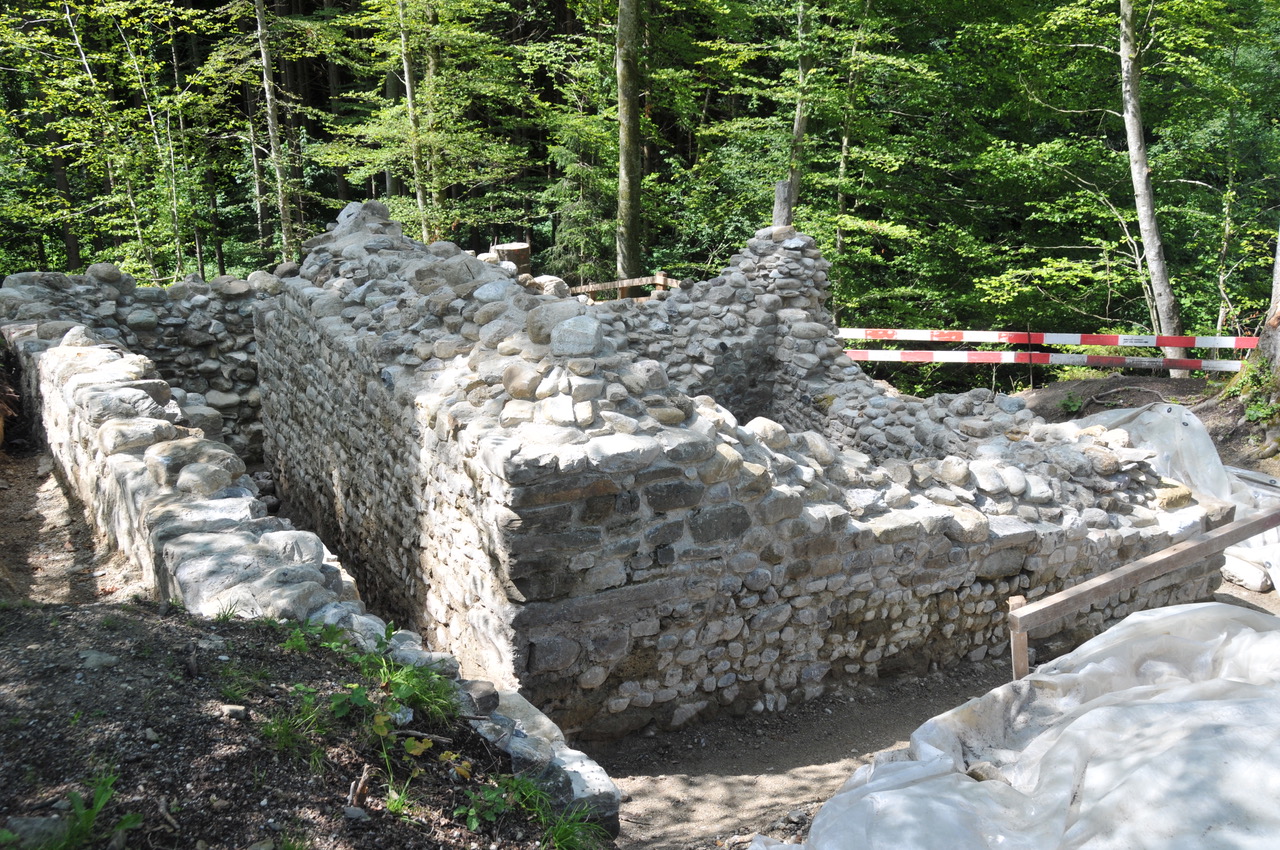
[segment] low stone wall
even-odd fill
[[[152,360],[159,376],[174,388],[173,396],[184,414],[179,421],[201,429],[211,438],[224,440],[241,458],[261,458],[262,430],[257,412],[260,405],[256,368],[256,344],[252,319],[253,304],[277,290],[278,278],[259,271],[247,281],[225,276],[206,283],[195,278],[165,287],[138,287],[134,279],[106,262],[92,265],[84,276],[50,272],[28,272],[8,276],[0,289],[0,322],[40,322],[47,337],[55,336],[75,325],[91,328],[98,337]]]
[[[1064,443],[1016,401],[981,390],[926,400],[904,398],[872,382],[841,353],[825,303],[825,266],[811,240],[786,227],[762,230],[722,275],[646,301],[591,304],[520,286],[511,270],[477,261],[445,242],[425,247],[404,238],[380,205],[349,206],[333,230],[309,242],[310,256],[258,313],[264,420],[280,486],[341,552],[369,598],[456,654],[466,671],[515,686],[577,736],[606,738],[651,724],[665,729],[720,711],[777,711],[822,692],[829,682],[1005,651],[1005,600],[1015,593],[1035,599],[1224,521],[1225,506],[1201,503],[1153,473],[1122,431],[1087,433],[1079,443]],[[1114,600],[1069,627],[1095,628],[1139,607],[1205,597],[1217,583],[1216,564],[1198,564],[1124,601]]]
[[[372,651],[386,638],[387,622],[367,611],[349,575],[314,533],[294,530],[290,521],[269,516],[243,463],[225,444],[205,439],[202,431],[180,425],[183,414],[151,360],[106,343],[81,327],[56,320],[0,324],[5,346],[17,356],[25,408],[38,414],[38,423],[63,486],[82,504],[102,543],[121,549],[140,570],[158,598],[179,600],[191,612],[211,617],[222,615],[317,621],[342,627],[361,650]],[[516,768],[538,780],[561,805],[587,805],[599,819],[615,828],[620,793],[601,769],[584,754],[567,746],[560,729],[516,692],[475,681],[459,682],[459,696],[477,731],[512,756]],[[459,663],[446,653],[426,651],[417,632],[401,629],[391,633],[388,654],[399,663],[432,666],[456,677]]]

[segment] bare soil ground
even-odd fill
[[[72,790],[89,798],[95,778],[115,775],[114,794],[99,815],[94,847],[175,848],[533,848],[544,836],[527,818],[508,811],[472,833],[457,810],[506,766],[463,729],[434,730],[450,739],[408,765],[398,754],[391,770],[401,779],[418,768],[407,820],[388,810],[389,793],[378,747],[360,727],[331,720],[294,748],[279,748],[264,730],[269,719],[294,716],[309,687],[319,703],[360,677],[336,655],[323,650],[296,653],[281,646],[289,633],[267,625],[205,621],[147,598],[139,578],[119,555],[96,551],[78,509],[67,504],[45,458],[31,450],[19,428],[10,427],[14,452],[0,456],[0,829],[9,816],[44,816],[67,809]],[[670,734],[642,736],[591,749],[626,794],[617,847],[674,850],[743,846],[756,831],[792,841],[805,833],[813,813],[873,752],[903,745],[919,723],[1009,679],[1006,657],[862,686],[844,686],[782,715],[727,718]],[[1036,412],[1054,421],[1095,412],[1103,405],[1132,406],[1160,400],[1191,405],[1212,394],[1204,381],[1115,378],[1057,384],[1025,394]],[[1246,421],[1238,399],[1199,409],[1229,463],[1277,474],[1280,463],[1252,460],[1262,431]],[[363,821],[343,814],[349,787],[367,765],[373,770]],[[1232,587],[1221,598],[1280,613],[1277,594],[1258,595]],[[472,781],[461,781],[445,749],[474,764]],[[111,828],[129,814],[142,815],[142,824],[112,839]],[[227,718],[221,706],[232,702],[248,706],[247,720]]]

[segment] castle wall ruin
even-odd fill
[[[647,725],[665,729],[722,711],[780,711],[838,681],[1005,651],[1004,607],[1010,594],[1040,597],[1223,522],[1230,511],[1159,479],[1122,431],[1089,433],[1078,443],[1062,443],[1017,400],[983,390],[922,400],[901,396],[871,381],[841,353],[826,300],[826,266],[812,240],[787,227],[762,230],[719,276],[648,299],[592,304],[523,287],[512,269],[482,262],[445,242],[424,246],[405,238],[379,205],[349,206],[333,230],[312,240],[298,274],[281,280],[279,295],[257,304],[258,358],[267,448],[281,486],[344,555],[371,605],[421,629],[429,644],[450,649],[468,669],[520,689],[573,735],[610,738]],[[1218,581],[1216,564],[1204,562],[1084,614],[1074,627],[1095,631],[1133,609],[1206,597]]]
[[[0,290],[0,324],[35,372],[45,354],[48,373],[26,395],[61,395],[70,407],[40,403],[55,431],[71,429],[59,461],[105,532],[133,550],[158,583],[206,606],[222,604],[238,576],[266,594],[252,604],[304,616],[367,617],[315,545],[297,548],[296,533],[266,515],[238,458],[264,449],[281,491],[340,556],[370,607],[457,658],[466,674],[524,694],[576,737],[613,737],[644,726],[668,728],[720,712],[779,711],[840,681],[1005,652],[1004,607],[1013,593],[1035,599],[1223,522],[1231,509],[1158,478],[1124,432],[1096,429],[1067,444],[1015,400],[983,390],[916,400],[873,382],[843,354],[826,304],[826,264],[812,240],[787,227],[762,229],[717,277],[645,299],[595,303],[544,292],[509,268],[468,255],[449,243],[424,245],[405,238],[380,204],[348,206],[332,230],[309,241],[306,260],[265,274],[149,289],[103,264],[75,276],[36,272],[10,276]],[[1131,610],[1206,597],[1218,581],[1217,563],[1199,563],[1083,614],[1067,629],[1092,634]],[[263,575],[305,578],[283,588]]]

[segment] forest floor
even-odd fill
[[[140,578],[118,554],[95,551],[92,536],[57,484],[48,459],[13,432],[9,455],[0,451],[0,777],[0,829],[10,816],[39,817],[67,810],[72,790],[91,800],[95,777],[116,776],[113,793],[97,818],[95,846],[279,850],[287,848],[532,848],[545,835],[527,816],[507,809],[467,830],[467,809],[504,768],[500,759],[462,729],[434,730],[452,740],[420,758],[407,820],[395,813],[379,747],[357,726],[328,719],[292,747],[278,745],[270,720],[296,716],[311,687],[318,703],[360,678],[339,656],[324,650],[300,652],[285,647],[290,631],[258,623],[202,621],[164,603],[148,602]],[[756,831],[791,841],[804,834],[815,811],[872,752],[903,745],[921,722],[1008,680],[1008,656],[864,685],[843,685],[782,715],[721,719],[674,733],[643,735],[589,749],[624,791],[621,850],[700,850],[744,846]],[[1052,385],[1024,393],[1030,406],[1052,421],[1158,400],[1192,405],[1212,394],[1205,381],[1123,377]],[[1198,409],[1228,463],[1277,475],[1280,462],[1252,460],[1263,431],[1243,419],[1243,403],[1233,398]],[[374,776],[362,819],[345,816],[348,786],[369,765]],[[1224,587],[1220,598],[1280,613],[1280,596]],[[143,820],[110,845],[111,828],[132,813]],[[472,763],[473,780],[463,782],[453,769],[462,759]],[[226,717],[223,704],[245,704],[247,719]],[[396,754],[391,769],[401,779],[411,768]]]

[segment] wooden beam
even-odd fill
[[[626,288],[651,285],[661,289],[667,285],[669,280],[665,274],[659,272],[657,275],[602,283],[588,284],[570,288],[570,294],[583,294],[611,290],[621,290]]]
[[[1016,630],[1010,629],[1010,644],[1012,663],[1012,674],[1015,681],[1024,677],[1029,673],[1028,633],[1023,630]],[[1027,604],[1024,596],[1019,595],[1009,598],[1008,603],[1010,614],[1022,608]]]
[[[1010,631],[1028,632],[1038,627],[1052,623],[1145,582],[1215,554],[1230,546],[1280,525],[1280,511],[1237,521],[1194,537],[1188,540],[1015,610],[1009,611],[1008,622]]]

